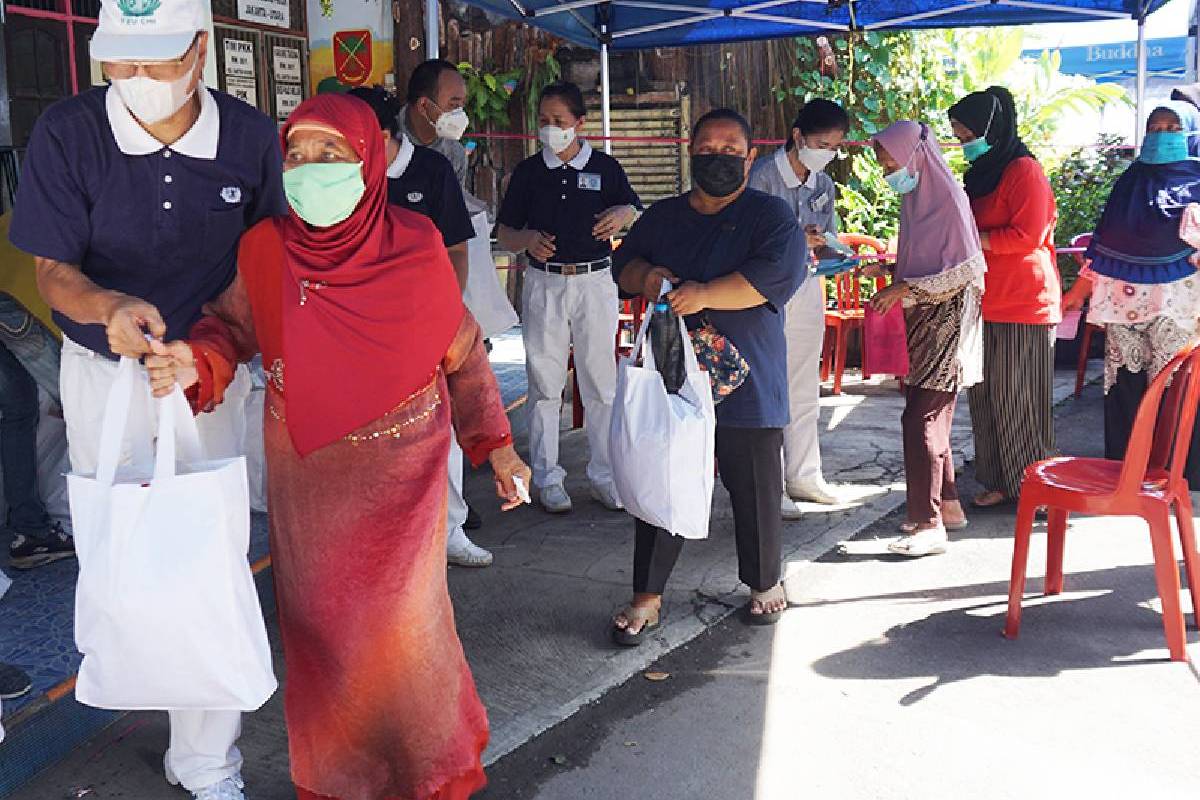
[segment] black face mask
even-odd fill
[[[724,198],[738,191],[743,185],[745,178],[745,157],[727,154],[702,154],[691,156],[691,167],[693,179],[698,187],[711,197]]]

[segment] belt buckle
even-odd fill
[[[578,265],[574,264],[563,264],[561,267],[561,274],[566,277],[576,276],[577,270]]]

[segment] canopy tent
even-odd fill
[[[1013,26],[1037,23],[1130,19],[1138,22],[1138,120],[1141,116],[1146,68],[1144,18],[1169,0],[908,0],[465,0],[470,4],[534,26],[572,42],[600,49],[602,94],[602,126],[605,137],[610,135],[609,49],[629,50],[709,44],[848,31]],[[426,0],[428,28],[427,49],[432,58],[437,54],[437,0]]]
[[[1061,72],[1068,74],[1086,76],[1098,82],[1118,82],[1134,78],[1137,74],[1137,46],[1135,41],[1109,43],[1045,49],[1056,50],[1061,54]],[[1147,40],[1147,76],[1184,82],[1186,78],[1188,37],[1180,36]],[[1023,56],[1036,58],[1042,53],[1042,49],[1025,50]]]

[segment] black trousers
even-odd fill
[[[782,524],[780,501],[783,491],[781,460],[783,433],[781,428],[740,428],[717,426],[715,444],[720,477],[731,496],[740,579],[757,592],[775,587],[781,577],[781,542]],[[662,594],[683,546],[684,539],[637,519],[634,560],[633,587],[635,593]]]
[[[1105,396],[1104,410],[1105,414],[1105,457],[1114,460],[1124,460],[1139,405],[1145,394],[1149,384],[1149,377],[1145,371],[1134,373],[1121,368],[1113,385]],[[1184,475],[1193,491],[1200,490],[1200,423],[1194,429]]]

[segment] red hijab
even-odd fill
[[[294,111],[281,132],[286,153],[288,133],[300,122],[317,123],[340,132],[361,160],[365,193],[351,217],[329,228],[314,228],[292,213],[275,221],[284,243],[283,296],[283,348],[286,367],[287,425],[298,454],[305,456],[386,415],[429,381],[454,339],[465,313],[460,291],[440,233],[426,217],[388,204],[385,149],[377,118],[366,102],[341,94],[322,94],[307,99]]]

